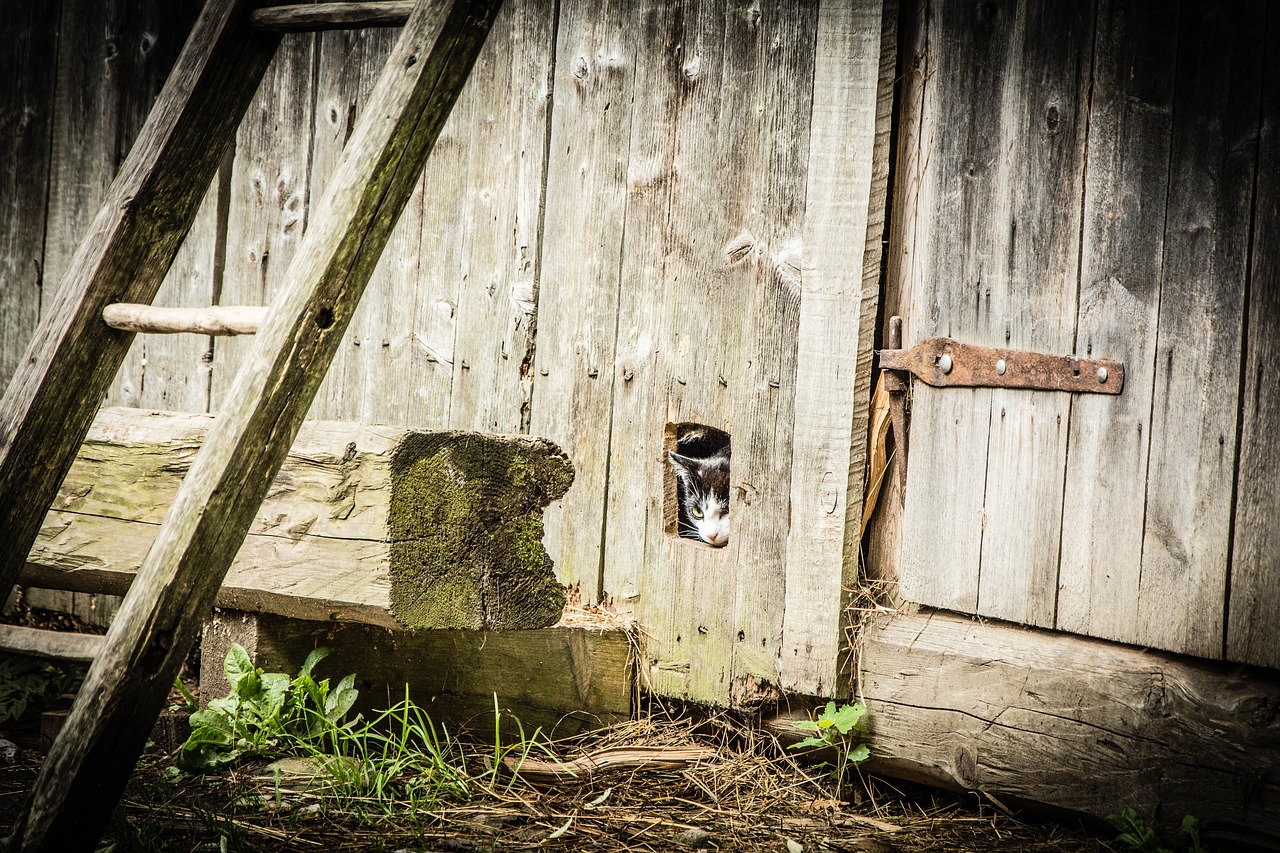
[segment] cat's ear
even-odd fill
[[[683,477],[692,477],[697,464],[697,460],[682,455],[674,451],[669,451],[668,455],[674,470],[677,475]]]

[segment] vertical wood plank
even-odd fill
[[[1084,194],[1084,222],[1077,341],[1077,353],[1121,360],[1126,366],[1125,390],[1117,397],[1081,395],[1072,401],[1056,626],[1062,629],[1106,638],[1137,640],[1136,621],[1142,562],[1143,528],[1137,521],[1144,516],[1156,344],[1174,106],[1174,83],[1178,54],[1179,4],[1170,0],[1104,0],[1100,4]]]
[[[632,125],[636,40],[631,14],[634,3],[567,0],[561,4],[554,79],[555,104],[551,124],[550,158],[547,167],[541,279],[539,284],[536,368],[529,432],[552,439],[568,453],[575,465],[575,483],[561,503],[547,508],[545,542],[562,582],[579,585],[584,602],[600,598],[601,545],[609,453],[618,293],[621,282],[621,253],[628,186],[625,155]],[[622,586],[609,593],[625,601],[639,592]],[[637,560],[639,555],[618,555],[619,560]]]
[[[57,54],[59,4],[40,0],[22,0],[9,4],[0,22],[0,43],[7,46],[0,54],[0,388],[8,384],[35,328],[40,309],[43,268],[43,252],[50,159],[51,130],[54,101],[55,66],[47,58]]]
[[[1185,10],[1179,39],[1169,197],[1162,271],[1141,581],[1138,597],[1137,642],[1212,658],[1223,654],[1227,561],[1237,428],[1245,284],[1255,175],[1265,9],[1263,2],[1190,7]]]
[[[515,434],[527,428],[532,393],[539,220],[548,141],[555,10],[551,4],[525,0],[505,3],[459,107],[469,107],[464,129],[467,152],[464,193],[454,211],[464,229],[464,277],[459,284],[450,422],[451,428]]]
[[[1280,16],[1273,10],[1267,15],[1266,60],[1253,223],[1246,354],[1241,410],[1243,418],[1239,456],[1229,601],[1226,658],[1280,669],[1280,622],[1274,616],[1280,609],[1280,515],[1275,510],[1275,497],[1280,487],[1280,442],[1275,428],[1280,418],[1280,192]]]
[[[886,200],[887,164],[896,42],[881,38],[882,2],[865,0],[855,4],[825,2],[819,6],[804,237],[806,247],[801,296],[791,474],[790,521],[786,555],[786,588],[779,678],[782,688],[815,695],[833,695],[836,691],[843,645],[843,601],[855,583],[863,488],[872,342],[880,282],[880,252]]]
[[[126,2],[119,0],[96,3],[64,3],[59,28],[57,79],[49,194],[49,217],[45,248],[44,302],[47,306],[70,265],[73,256],[141,128],[184,43],[203,4],[199,0]]]
[[[936,333],[975,343],[1057,353],[1072,351],[1079,247],[1079,204],[1093,17],[1087,5],[1007,2],[967,6],[943,4],[934,27],[947,35],[931,43],[936,111],[926,132],[935,196],[927,215],[935,234],[926,249],[907,344]],[[1053,624],[1069,397],[1049,392],[935,389],[916,384],[905,525],[907,530],[903,593],[910,600],[1033,624]]]
[[[817,8],[772,3],[745,8],[710,2],[662,8],[645,17],[641,43],[649,46],[637,68],[637,115],[646,119],[634,129],[629,170],[633,184],[645,186],[629,200],[624,250],[624,289],[619,309],[618,368],[632,370],[633,380],[615,384],[606,550],[606,589],[642,585],[636,615],[648,631],[649,681],[659,692],[718,702],[749,699],[765,682],[776,685],[784,597],[796,356],[804,249],[802,240]],[[662,511],[663,429],[670,421],[700,421],[724,428],[733,436],[730,501],[734,532],[723,550],[664,536]],[[635,552],[645,555],[640,575],[624,559]],[[732,163],[737,180],[724,182],[724,163]]]
[[[420,180],[375,269],[308,416],[314,419],[347,420],[368,423],[402,423],[411,390],[408,368],[409,323],[418,269],[416,241],[420,234],[422,204]],[[364,28],[322,32],[317,35],[315,101],[308,198],[320,199],[400,33],[400,28]]]
[[[219,302],[228,305],[267,305],[273,299],[306,228],[311,168],[310,152],[313,129],[315,33],[285,35],[237,132],[230,182],[224,268]],[[244,359],[254,346],[252,337],[221,338],[215,342],[210,385],[210,411],[217,412],[228,403],[227,394]]]

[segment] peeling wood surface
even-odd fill
[[[1147,815],[1159,804],[1165,816],[1193,814],[1201,819],[1207,842],[1230,850],[1232,842],[1245,841],[1269,849],[1280,843],[1280,682],[1274,673],[1220,665],[1088,639],[996,623],[984,623],[940,612],[878,617],[866,635],[862,656],[862,688],[869,710],[873,762],[868,768],[949,788],[1026,799],[1103,818],[1128,805]]]

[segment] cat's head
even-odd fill
[[[669,458],[680,484],[679,497],[681,503],[680,522],[680,535],[698,539],[714,547],[724,547],[728,542],[730,530],[729,517],[729,453],[726,449],[710,457],[700,458],[686,456],[669,450]]]

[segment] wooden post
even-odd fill
[[[49,754],[10,839],[10,845],[30,852],[87,849],[101,832],[131,772],[152,723],[267,490],[301,424],[389,236],[483,44],[500,2],[458,0],[450,7],[419,0],[344,153],[319,210],[326,214],[312,222],[286,275],[285,282],[222,411],[196,459],[74,704],[65,731]]]
[[[0,552],[0,590],[10,591],[39,529],[40,523],[134,337],[110,328],[100,318],[106,304],[123,300],[148,303],[154,298],[279,41],[279,36],[252,31],[247,18],[256,0],[209,0],[132,150],[33,337],[0,404],[0,526],[6,541]]]

